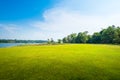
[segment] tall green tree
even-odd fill
[[[114,44],[120,44],[120,27],[117,27],[113,25],[111,26],[107,27],[109,28],[103,29],[99,32],[95,32],[93,35],[89,35],[87,34],[88,32],[87,31],[83,32],[79,32],[78,34],[74,33],[71,34],[66,37],[63,38],[63,42],[66,43],[110,43],[108,44],[114,43],[112,44],[116,43]]]
[[[95,32],[92,36],[92,43],[101,43],[101,34],[99,32]]]
[[[117,27],[115,31],[115,33],[113,41],[115,43],[119,43],[120,45],[120,27]]]
[[[86,43],[88,41],[88,37],[87,33],[89,32],[86,31],[84,32],[82,32],[78,33],[78,34],[76,38],[76,43]]]
[[[77,34],[75,33],[73,33],[69,35],[71,39],[70,41],[71,43],[75,43],[76,41]]]
[[[113,26],[109,26],[107,29],[103,29],[101,32],[101,37],[102,43],[114,43],[114,40],[116,36],[116,34],[115,29],[116,31],[114,24]]]
[[[69,43],[67,37],[64,37],[63,39],[63,43]]]
[[[62,41],[61,39],[60,39],[58,39],[58,43],[60,43],[61,45]]]

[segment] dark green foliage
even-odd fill
[[[70,35],[71,39],[70,43],[71,41],[71,43],[75,43],[76,41],[77,34],[75,33],[74,33]]]
[[[87,33],[88,33],[86,30],[85,32],[81,33],[83,32],[78,33],[77,37],[76,38],[76,43],[86,43],[88,41],[88,37]]]
[[[120,45],[120,27],[117,27],[116,32],[116,39],[115,37],[114,42],[119,43]]]
[[[112,44],[110,43],[115,44],[120,44],[120,27],[116,27],[114,25],[110,26],[108,28],[104,29],[103,28],[100,32],[96,32],[92,35],[88,35],[87,33],[89,33],[87,31],[83,32],[79,32],[78,34],[74,33],[69,35],[68,36],[63,38],[63,43],[105,43]]]
[[[116,28],[114,26],[110,26],[106,29],[102,30],[101,36],[102,42],[103,43],[114,43],[114,41],[117,36],[116,34],[117,34],[116,32]]]
[[[91,40],[92,43],[101,43],[101,34],[97,32],[93,34]]]
[[[62,43],[62,40],[60,39],[58,39],[58,43]]]
[[[68,43],[68,41],[67,37],[64,37],[63,39],[63,43]]]
[[[63,42],[66,43],[76,43],[76,39],[77,35],[76,33],[73,33],[69,35],[68,36],[63,38]]]

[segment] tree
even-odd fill
[[[117,27],[115,31],[115,35],[113,36],[115,36],[113,40],[114,43],[119,43],[120,45],[120,27]]]
[[[49,38],[47,42],[49,45],[51,42]]]
[[[86,31],[84,32],[82,32],[78,33],[78,34],[76,38],[76,43],[86,43],[88,41],[88,37],[87,33],[89,32]]]
[[[54,38],[51,38],[51,43],[55,43],[56,42],[52,39]]]
[[[114,38],[116,37],[115,28],[114,26],[110,26],[106,29],[104,29],[99,33],[101,33],[101,37],[102,43],[114,43]]]
[[[60,43],[61,45],[62,41],[61,39],[60,39],[58,39],[58,43]]]
[[[99,32],[95,32],[92,36],[92,43],[101,43],[101,36]]]
[[[66,43],[75,43],[77,35],[76,33],[73,33],[69,35],[68,36],[63,38],[63,42]]]
[[[111,26],[107,27],[109,28],[103,29],[99,32],[95,32],[93,35],[89,35],[87,34],[88,32],[87,31],[83,32],[79,32],[78,35],[75,33],[73,33],[69,35],[68,36],[63,38],[63,43],[107,43],[111,44],[112,43],[116,44],[120,44],[120,27],[116,27],[113,25]]]
[[[92,43],[92,35],[88,35],[88,38],[87,43]]]
[[[75,33],[73,33],[69,35],[68,38],[69,42],[71,43],[75,43],[76,41],[77,34]]]
[[[64,37],[63,39],[63,43],[68,43],[68,41],[67,37]]]
[[[49,39],[48,39],[47,43],[50,44],[56,43],[55,42],[53,39],[53,38]]]

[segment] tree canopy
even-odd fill
[[[88,31],[83,32],[79,32],[77,35],[77,33],[73,33],[67,36],[62,39],[63,41],[63,43],[106,43],[111,44],[112,43],[116,44],[120,44],[120,27],[116,27],[113,25],[111,26],[107,27],[109,28],[103,29],[99,32],[96,32],[91,35],[88,35]]]

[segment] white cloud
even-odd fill
[[[85,31],[89,31],[90,35],[91,34],[94,32],[100,31],[103,28],[105,28],[111,25],[113,25],[120,26],[120,12],[119,10],[120,6],[118,6],[118,3],[120,2],[117,2],[118,0],[113,1],[111,0],[106,1],[104,0],[96,2],[96,0],[76,0],[63,0],[62,2],[58,4],[53,8],[47,10],[43,13],[44,21],[32,21],[26,24],[29,24],[27,25],[23,25],[24,27],[22,27],[23,31],[22,30],[14,36],[15,38],[24,39],[45,39],[45,40],[49,38],[54,38],[55,40],[59,38],[62,38],[67,35],[75,32],[76,33]],[[13,25],[5,25],[5,27],[4,29],[13,34],[15,33],[13,32],[17,30],[17,26],[19,26],[20,25],[15,25],[11,24]],[[25,27],[26,27],[29,29],[25,29]],[[112,5],[111,7],[111,3],[113,3]],[[0,25],[1,27],[1,23]],[[28,28],[30,27],[30,29]]]
[[[18,30],[18,26],[14,24],[0,24],[1,29],[2,29],[9,33],[13,33],[17,31]]]
[[[32,23],[32,26],[37,28],[40,29],[41,33],[45,33],[43,34],[46,38],[50,38],[52,37],[56,39],[61,38],[67,35],[75,32],[76,33],[83,31],[89,31],[90,35],[91,34],[95,32],[99,31],[103,28],[105,28],[111,25],[115,25],[118,26],[120,25],[119,20],[120,22],[120,12],[119,10],[120,6],[118,5],[119,1],[120,0],[102,0],[98,1],[94,0],[62,0],[61,3],[58,4],[53,8],[45,11],[43,15],[44,19],[44,21],[37,21]]]
[[[94,32],[99,31],[103,28],[108,27],[110,25],[111,25],[115,24],[116,26],[120,25],[119,20],[120,22],[120,15],[115,15],[101,16],[85,15],[80,14],[79,12],[75,11],[66,10],[61,8],[54,8],[49,10],[44,13],[44,21],[37,21],[32,23],[32,26],[37,28],[41,30],[44,34],[43,35],[47,37],[45,38],[50,38],[52,37],[56,39],[61,38],[71,33],[75,32],[77,33],[83,31],[89,31],[90,33],[90,34]]]
[[[18,39],[19,37],[18,32],[19,34],[20,27],[18,25],[14,24],[0,24],[0,38],[3,39]]]
[[[102,15],[106,15],[116,13],[120,13],[120,9],[119,11],[120,7],[120,4],[119,6],[120,0],[62,0],[60,4],[57,5],[60,7],[65,8],[69,10],[75,10],[73,11],[78,10],[80,12],[82,12],[84,14],[91,14],[98,15],[96,14]]]

